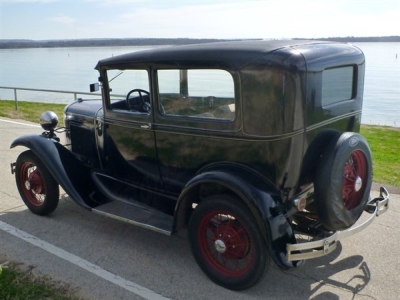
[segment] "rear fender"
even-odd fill
[[[64,190],[76,203],[85,208],[91,210],[90,206],[86,205],[91,201],[89,196],[93,189],[93,183],[90,177],[90,173],[83,163],[78,160],[71,152],[55,140],[42,135],[27,135],[16,139],[12,143],[10,147],[11,148],[18,146],[24,146],[28,148],[39,157],[49,171],[58,183]]]
[[[253,178],[256,175],[243,172],[241,176],[221,171],[210,171],[198,175],[189,181],[183,190],[178,200],[175,213],[174,231],[185,226],[189,219],[193,203],[199,203],[201,200],[201,187],[208,184],[220,186],[223,192],[233,194],[244,202],[248,207],[258,224],[273,259],[278,266],[285,269],[296,267],[299,262],[288,262],[286,259],[286,243],[295,243],[295,236],[290,224],[284,215],[284,209],[280,203],[280,198],[279,191],[275,190],[268,190],[260,188],[260,178]]]

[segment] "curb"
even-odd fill
[[[379,191],[381,186],[383,186],[388,190],[389,194],[400,194],[400,188],[398,187],[392,186],[387,184],[383,184],[374,182],[372,184],[372,188],[370,189],[374,190]]]

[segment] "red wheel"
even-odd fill
[[[19,155],[16,164],[16,174],[15,172],[16,183],[20,194],[24,202],[31,211],[40,215],[45,215],[49,214],[55,210],[58,204],[59,196],[59,190],[58,185],[47,169],[36,155],[30,151],[26,151]]]
[[[372,182],[372,165],[370,149],[365,139],[359,134],[351,132],[347,132],[342,134],[339,138],[334,139],[326,146],[326,150],[322,155],[315,176],[314,184],[315,190],[315,204],[322,224],[329,230],[343,230],[349,228],[358,220],[365,208],[369,199],[369,194]]]
[[[345,164],[343,172],[343,188],[342,190],[344,206],[348,210],[354,209],[355,207],[359,206],[362,201],[366,185],[365,184],[367,181],[367,164],[365,156],[362,151],[356,150],[350,156]]]
[[[262,277],[265,271],[269,258],[264,240],[253,217],[248,210],[246,206],[239,202],[234,197],[225,196],[213,196],[201,202],[194,212],[189,225],[189,237],[193,254],[198,264],[210,279],[219,284],[230,289],[238,290],[248,288],[257,283]]]
[[[212,211],[203,218],[198,230],[198,235],[200,250],[210,266],[223,275],[229,277],[240,277],[247,273],[254,261],[254,252],[252,242],[249,236],[248,230],[233,216],[224,211]]]

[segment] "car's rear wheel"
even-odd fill
[[[347,132],[342,134],[339,138],[332,141],[327,147],[318,166],[314,183],[315,185],[315,204],[322,223],[328,230],[343,230],[349,228],[357,221],[364,210],[369,199],[369,195],[372,182],[372,163],[370,149],[365,139],[359,134],[351,132]]]
[[[229,289],[236,290],[246,289],[256,284],[263,276],[270,259],[267,249],[266,243],[254,218],[246,206],[235,198],[227,195],[216,195],[203,200],[194,211],[189,224],[189,239],[192,252],[199,266],[208,277],[216,283]]]
[[[16,161],[15,176],[17,187],[22,198],[27,207],[34,213],[40,215],[48,215],[56,209],[59,201],[59,188],[58,184],[42,162],[32,151],[28,150],[20,154]]]

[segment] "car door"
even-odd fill
[[[240,120],[237,108],[238,92],[234,74],[222,69],[206,69],[184,68],[178,69],[173,67],[166,69],[159,69],[155,71],[156,83],[155,92],[157,96],[158,106],[154,109],[155,115],[154,125],[161,176],[166,193],[179,194],[187,182],[203,167],[210,164],[228,160],[235,160],[240,154],[242,147],[231,139],[238,131],[240,127]]]
[[[154,132],[152,127],[153,117],[151,105],[152,97],[150,90],[149,72],[145,69],[110,69],[104,73],[105,78],[103,83],[104,89],[105,107],[104,111],[102,131],[103,137],[103,159],[102,164],[105,174],[114,178],[132,185],[147,189],[158,189],[160,184],[160,176],[155,145]]]

